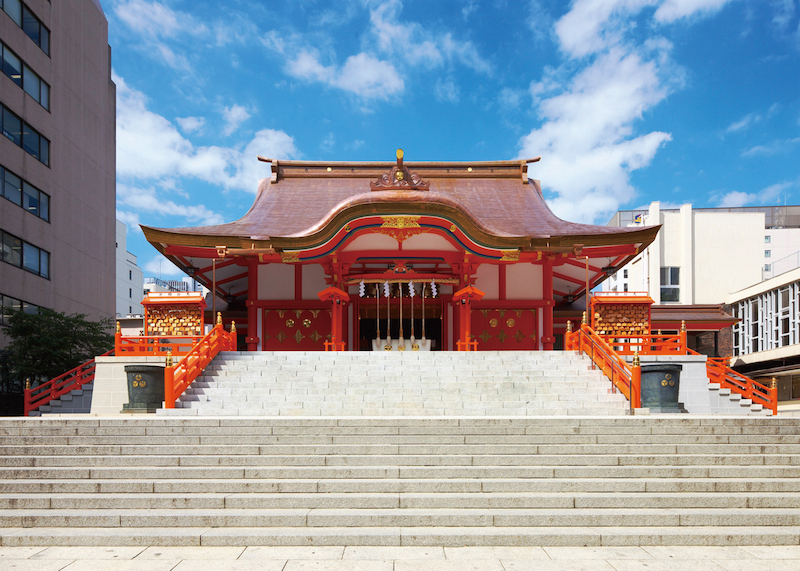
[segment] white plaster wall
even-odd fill
[[[772,264],[800,251],[800,228],[783,228],[781,229],[767,229],[763,232],[765,236],[770,236],[770,243],[763,243],[763,249],[771,252],[770,258],[764,258],[763,264]],[[798,262],[798,257],[794,256],[791,260],[786,260],[776,266],[774,271],[784,271],[794,265]]]
[[[715,213],[695,212],[694,235],[695,264],[694,273],[695,293],[694,302],[700,304],[724,303],[731,292],[735,292],[758,282],[762,279],[764,241],[764,215],[760,213]],[[685,287],[681,275],[681,288]]]
[[[403,250],[429,250],[452,251],[458,250],[443,237],[439,235],[430,233],[426,233],[413,236],[403,242]]]
[[[499,300],[499,266],[494,264],[483,264],[478,267],[476,274],[476,280],[475,287],[485,293],[484,300]]]
[[[525,299],[543,299],[543,267],[539,265],[520,263],[508,265],[506,271],[506,300]]]
[[[294,266],[290,264],[274,264],[258,265],[258,300],[287,300],[294,299]]]
[[[399,250],[398,241],[390,236],[378,233],[373,233],[360,236],[356,238],[341,251],[377,250]]]
[[[683,227],[680,213],[666,212],[661,214],[661,222],[663,226],[660,231],[657,239],[661,256],[661,262],[659,268],[660,274],[660,267],[681,267],[683,259],[684,236],[682,231]]]
[[[325,269],[320,265],[316,264],[302,265],[302,300],[319,300],[318,293],[328,287],[325,282]]]

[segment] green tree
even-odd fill
[[[17,311],[12,314],[8,321],[9,325],[4,332],[10,341],[6,351],[6,355],[14,381],[19,382],[26,378],[33,380],[44,381],[54,378],[86,361],[106,352],[114,347],[113,322],[110,318],[93,321],[87,320],[84,314],[69,315],[40,307],[38,313],[34,314]]]

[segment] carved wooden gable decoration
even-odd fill
[[[390,172],[382,174],[377,181],[370,183],[372,191],[393,190],[409,190],[428,191],[430,187],[430,183],[422,180],[419,174],[409,171],[403,164],[403,153],[402,149],[398,149],[397,154],[397,166],[393,167]]]

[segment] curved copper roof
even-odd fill
[[[545,202],[539,182],[527,177],[528,161],[452,162],[418,162],[401,165],[427,182],[431,190],[371,190],[370,185],[398,164],[390,162],[357,162],[273,161],[262,159],[272,164],[272,178],[260,182],[257,196],[250,210],[238,221],[218,225],[167,229],[142,227],[151,242],[204,246],[237,245],[243,240],[264,245],[272,243],[279,247],[308,242],[310,237],[324,233],[331,222],[352,219],[365,214],[443,214],[480,235],[507,245],[510,241],[531,247],[563,246],[571,244],[598,245],[625,243],[648,244],[654,237],[659,227],[619,228],[567,222],[554,215]]]

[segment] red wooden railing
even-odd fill
[[[232,323],[231,332],[226,332],[220,319],[211,332],[196,343],[177,365],[173,365],[171,355],[167,355],[167,365],[165,369],[165,408],[174,408],[176,400],[200,374],[203,370],[220,351],[231,351],[236,349],[236,334],[235,323]]]
[[[24,416],[29,416],[30,412],[34,411],[56,399],[93,381],[95,374],[95,359],[92,359],[69,371],[34,388],[25,387],[24,392]],[[110,356],[115,353],[113,349],[100,356]]]
[[[630,365],[614,350],[604,338],[599,335],[587,324],[582,324],[578,330],[573,332],[570,329],[572,324],[568,324],[568,329],[565,335],[565,349],[586,353],[611,381],[614,386],[628,399],[632,408],[641,408],[641,370],[638,360],[638,356],[634,356],[634,362]]]
[[[620,355],[634,355],[634,362],[638,362],[638,355],[701,355],[687,347],[687,333],[683,323],[679,335],[647,335],[636,338],[622,339],[599,335],[588,325],[583,323],[578,331],[572,332],[570,321],[565,336],[565,349],[586,353],[611,381],[629,400],[633,409],[641,406],[641,372],[638,366],[629,365]],[[759,404],[777,414],[777,390],[776,386],[768,387],[734,370],[727,365],[727,359],[708,357],[706,364],[709,383],[715,383]],[[637,400],[630,399],[631,390]]]
[[[719,383],[721,388],[729,388],[733,392],[741,395],[745,398],[750,399],[756,404],[760,404],[773,412],[773,415],[777,415],[777,386],[769,387],[751,379],[745,375],[737,372],[728,366],[724,358],[709,358],[707,360],[707,370],[710,383]],[[699,353],[689,349],[688,354],[699,355]]]
[[[459,341],[461,340],[456,341],[457,351],[476,351],[478,350],[477,346],[478,344],[477,340],[473,339],[474,340],[463,341]]]
[[[117,356],[165,356],[170,353],[174,356],[182,357],[188,354],[197,342],[203,338],[202,336],[124,336],[118,331],[115,336],[115,352]]]

